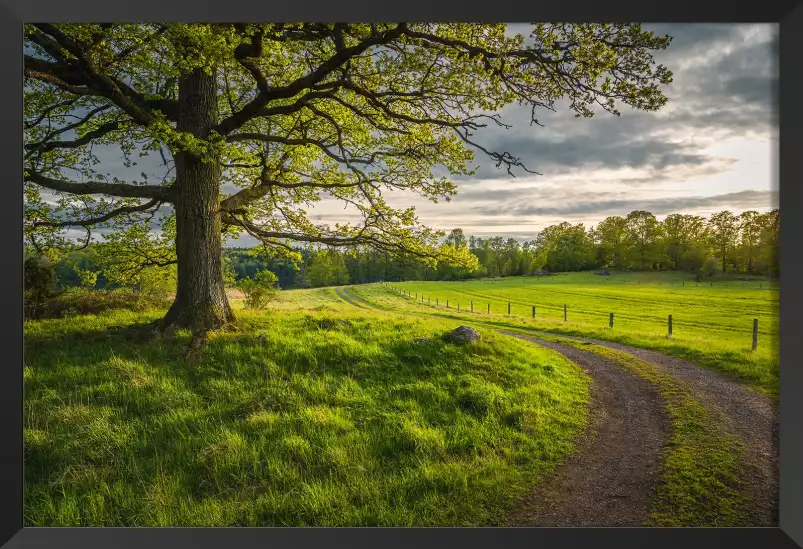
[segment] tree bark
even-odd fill
[[[222,327],[234,319],[225,291],[221,261],[221,235],[220,196],[219,192],[221,172],[220,165],[216,160],[206,161],[186,151],[176,151],[175,156],[176,180],[173,197],[176,216],[176,249],[178,264],[178,278],[176,298],[160,326],[164,331],[170,328],[190,328],[195,334]],[[179,110],[177,130],[205,139],[218,119],[216,79],[200,69],[181,77],[179,84]]]

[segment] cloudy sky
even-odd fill
[[[737,213],[749,209],[765,211],[778,206],[776,166],[777,160],[777,24],[651,24],[644,27],[675,38],[667,50],[655,54],[658,62],[667,65],[674,74],[674,82],[665,89],[670,103],[654,114],[621,107],[621,118],[603,112],[590,119],[576,118],[565,106],[557,103],[555,112],[545,110],[536,115],[545,127],[529,126],[529,107],[512,106],[502,111],[503,121],[514,126],[509,130],[488,127],[474,136],[486,148],[520,156],[528,167],[543,175],[532,175],[520,171],[514,179],[478,153],[475,164],[481,167],[475,177],[458,180],[458,194],[451,202],[434,204],[413,195],[389,194],[388,201],[395,206],[415,205],[422,223],[447,231],[460,226],[467,235],[531,238],[544,227],[564,221],[593,225],[610,215],[626,215],[635,209],[651,211],[660,219],[671,213],[692,213],[705,216],[725,208]],[[340,202],[325,200],[310,211],[317,223],[359,222]],[[109,150],[104,159],[115,176],[120,163],[119,154]],[[508,31],[529,34],[530,24],[511,24]],[[247,237],[229,245],[250,245],[256,242]],[[135,171],[152,171],[141,164]]]
[[[777,152],[777,24],[652,24],[644,27],[674,37],[669,49],[656,54],[657,61],[671,68],[675,81],[665,89],[670,103],[655,114],[623,108],[621,118],[603,112],[590,119],[578,119],[563,106],[536,115],[545,127],[529,126],[529,107],[511,106],[501,112],[504,121],[514,126],[509,130],[490,128],[477,133],[477,140],[490,149],[510,152],[542,176],[519,172],[514,179],[478,154],[478,175],[458,181],[458,195],[449,203],[433,203],[411,196],[389,200],[392,204],[414,204],[424,224],[446,230],[461,226],[466,234],[481,236],[503,235],[528,240],[546,226],[564,221],[592,226],[609,215],[625,215],[636,209],[651,211],[660,219],[671,213],[692,213],[706,216],[726,208],[736,213],[750,209],[765,211],[778,206],[776,166]],[[321,222],[354,221],[339,203],[323,201],[313,212]],[[510,31],[528,33],[528,25],[511,24]]]

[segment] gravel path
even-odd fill
[[[620,344],[578,337],[548,334],[554,336],[583,341],[589,341],[598,345],[625,352],[655,366],[664,372],[683,382],[696,400],[706,407],[722,414],[726,431],[742,440],[745,452],[744,457],[746,492],[753,500],[750,506],[752,511],[744,526],[778,526],[779,469],[778,408],[776,402],[772,399],[728,378],[720,373],[685,360],[658,352]]]
[[[641,526],[649,517],[651,495],[658,476],[660,453],[670,433],[670,425],[656,386],[633,374],[611,361],[590,352],[524,335],[502,332],[556,350],[578,365],[592,378],[589,429],[578,443],[577,453],[569,457],[553,476],[535,488],[510,517],[510,526]]]

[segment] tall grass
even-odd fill
[[[362,311],[358,317],[332,313],[239,313],[242,330],[212,335],[202,360],[190,366],[179,358],[189,335],[180,332],[176,340],[141,345],[105,336],[110,327],[150,321],[160,313],[119,312],[27,323],[25,353],[25,521],[27,526],[215,526],[478,525],[499,523],[510,506],[572,449],[572,442],[584,427],[588,392],[587,378],[578,368],[555,353],[484,330],[483,341],[460,347],[446,343],[441,335],[457,324],[433,319],[404,320]]]

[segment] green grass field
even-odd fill
[[[670,353],[722,371],[751,384],[763,392],[778,396],[778,287],[765,282],[716,281],[713,285],[686,280],[680,275],[624,274],[602,277],[586,273],[573,273],[549,277],[511,278],[462,282],[409,282],[352,286],[352,293],[374,304],[400,312],[426,313],[448,318],[461,318],[494,325],[537,329],[570,335],[580,335],[650,348]],[[758,319],[758,349],[751,351],[753,319]],[[673,337],[668,339],[668,317],[672,314]],[[609,314],[614,313],[614,328],[609,328]],[[409,298],[394,292],[391,288],[412,294]],[[536,317],[532,318],[532,306],[536,306]],[[564,304],[567,308],[567,319],[564,323]],[[474,314],[469,313],[473,302]],[[511,315],[507,315],[509,302]]]
[[[503,520],[506,510],[568,453],[585,423],[589,381],[579,368],[555,353],[485,330],[483,342],[463,346],[447,345],[440,336],[458,323],[433,319],[398,319],[368,311],[342,313],[331,289],[285,294],[279,308],[295,308],[295,312],[239,313],[238,331],[212,335],[202,361],[189,365],[179,358],[190,334],[179,334],[178,339],[140,345],[104,336],[109,328],[145,322],[163,313],[113,313],[27,323],[25,347],[25,520],[27,526],[177,526],[488,525]]]
[[[496,333],[492,328],[533,329],[619,341],[665,351],[729,373],[767,393],[777,394],[777,290],[731,282],[705,287],[676,278],[651,279],[642,275],[615,275],[607,283],[586,273],[553,277],[455,283],[416,282],[352,286],[345,295],[332,288],[283,292],[268,312],[243,312],[241,299],[231,300],[239,319],[237,330],[213,334],[201,361],[187,364],[180,357],[190,335],[144,344],[107,336],[114,329],[155,320],[165,311],[138,313],[118,311],[25,323],[25,518],[27,526],[207,526],[488,525],[504,523],[505,513],[567,455],[586,422],[589,380],[580,369],[553,351]],[[594,352],[607,355],[661,386],[673,424],[673,438],[663,458],[662,490],[651,511],[655,525],[738,525],[744,504],[732,488],[740,457],[707,412],[669,379],[660,378],[645,364],[592,345]],[[481,328],[484,341],[467,346],[448,345],[441,337],[447,331],[467,322]],[[751,318],[759,318],[761,328],[758,352],[749,351]],[[674,338],[666,339],[665,316],[674,316]],[[616,313],[614,330],[607,329],[608,312]],[[400,295],[398,290],[419,294],[419,301]],[[563,302],[569,306],[569,322],[563,323]],[[364,309],[343,300],[351,294]]]

